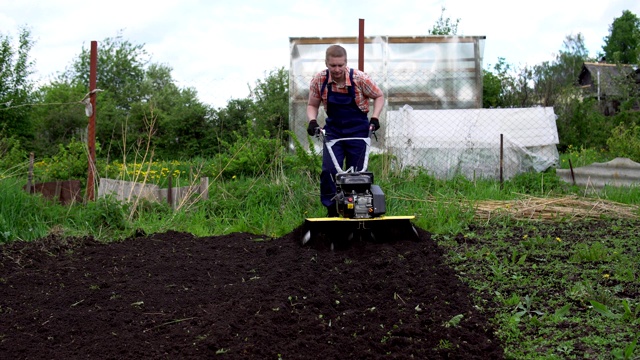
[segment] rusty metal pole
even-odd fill
[[[504,180],[503,176],[504,158],[504,147],[503,134],[500,134],[500,153],[499,158],[500,156],[499,163],[499,168],[500,166],[499,173],[500,189],[504,188],[503,187]]]
[[[358,68],[360,71],[364,71],[364,19],[359,19],[359,26],[358,47]]]
[[[88,131],[88,136],[87,140],[88,144],[88,170],[87,187],[86,191],[87,201],[91,201],[95,200],[95,164],[96,160],[95,133],[96,107],[96,100],[97,66],[97,41],[91,41],[90,65],[89,84],[91,111],[89,118]]]
[[[568,162],[569,160],[570,171],[572,179],[572,183],[575,187],[576,183],[574,170],[571,159],[569,157]]]

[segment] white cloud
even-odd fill
[[[440,17],[442,6],[446,8],[444,15],[454,21],[460,18],[459,35],[486,35],[485,64],[495,64],[499,56],[514,65],[530,65],[553,60],[567,35],[582,33],[591,56],[595,56],[602,46],[610,24],[627,9],[640,16],[640,1],[614,0],[591,3],[587,6],[580,0],[539,0],[525,4],[506,0],[489,0],[481,2],[474,0],[410,0],[330,1],[256,0],[228,1],[180,0],[137,1],[112,0],[108,4],[75,0],[42,1],[36,0],[0,0],[0,34],[17,35],[19,25],[29,25],[36,43],[31,53],[37,64],[38,77],[43,78],[64,70],[89,42],[116,36],[121,29],[124,38],[136,44],[144,44],[153,61],[169,65],[178,84],[196,88],[202,100],[215,106],[224,106],[229,98],[242,98],[248,95],[247,83],[252,85],[271,69],[289,66],[289,37],[315,37],[358,36],[359,19],[365,19],[365,35],[426,35]]]

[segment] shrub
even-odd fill
[[[91,228],[96,229],[104,228],[111,229],[123,230],[127,229],[129,224],[128,219],[128,215],[130,211],[130,205],[127,203],[123,203],[112,197],[101,197],[95,200],[87,203],[81,216],[82,218],[82,222]]]
[[[25,164],[25,159],[27,158],[26,151],[22,149],[20,141],[14,137],[7,138],[3,137],[0,137],[0,170],[9,170],[17,168]]]
[[[600,113],[597,108],[597,103],[594,99],[589,99],[582,101],[576,99],[566,104],[565,108],[555,109],[558,114],[557,125],[560,139],[559,150],[563,153],[571,144],[575,147],[583,146],[589,148],[603,148],[613,126],[611,120]]]
[[[554,191],[561,191],[563,184],[560,179],[556,174],[555,169],[550,169],[542,173],[530,172],[519,174],[506,181],[505,182],[505,188],[510,191],[531,195],[544,195]]]
[[[37,177],[42,181],[65,180],[77,179],[82,181],[84,186],[86,181],[88,164],[88,152],[85,143],[73,139],[68,145],[59,145],[58,153],[49,159],[45,159],[37,163],[34,171]]]
[[[623,123],[613,129],[611,137],[607,140],[607,144],[611,153],[618,157],[627,157],[637,162],[640,161],[640,126],[636,125],[632,125],[630,126]]]
[[[205,170],[207,176],[217,177],[220,173],[226,178],[242,175],[249,176],[258,176],[264,174],[278,164],[277,161],[282,161],[283,148],[279,139],[271,139],[268,135],[264,136],[260,136],[251,132],[246,136],[236,135],[235,143],[226,145],[227,151],[216,155],[212,164]]]

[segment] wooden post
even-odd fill
[[[97,68],[97,41],[92,41],[91,44],[90,63],[89,86],[90,102],[92,111],[89,117],[88,132],[88,136],[87,140],[88,144],[88,172],[86,193],[87,201],[91,201],[95,200],[95,162],[96,158],[95,137],[96,105],[96,90]]]
[[[172,184],[172,176],[173,175],[169,174],[168,179],[167,199],[167,200],[171,208],[173,208],[173,203]]]
[[[61,198],[62,182],[64,181],[60,180],[56,180],[55,183],[54,201],[57,203],[62,203]]]
[[[200,188],[199,186],[200,197],[202,200],[206,200],[210,197],[208,197],[209,179],[208,177],[207,177],[202,177],[200,180]]]

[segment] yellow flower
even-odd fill
[[[610,274],[603,274],[603,278],[608,279],[610,278]]]
[[[526,233],[524,236],[523,234],[523,239],[525,239],[525,241],[528,237],[528,236]]]
[[[556,236],[556,241],[559,242],[563,241],[560,239],[562,238],[557,237]]]

